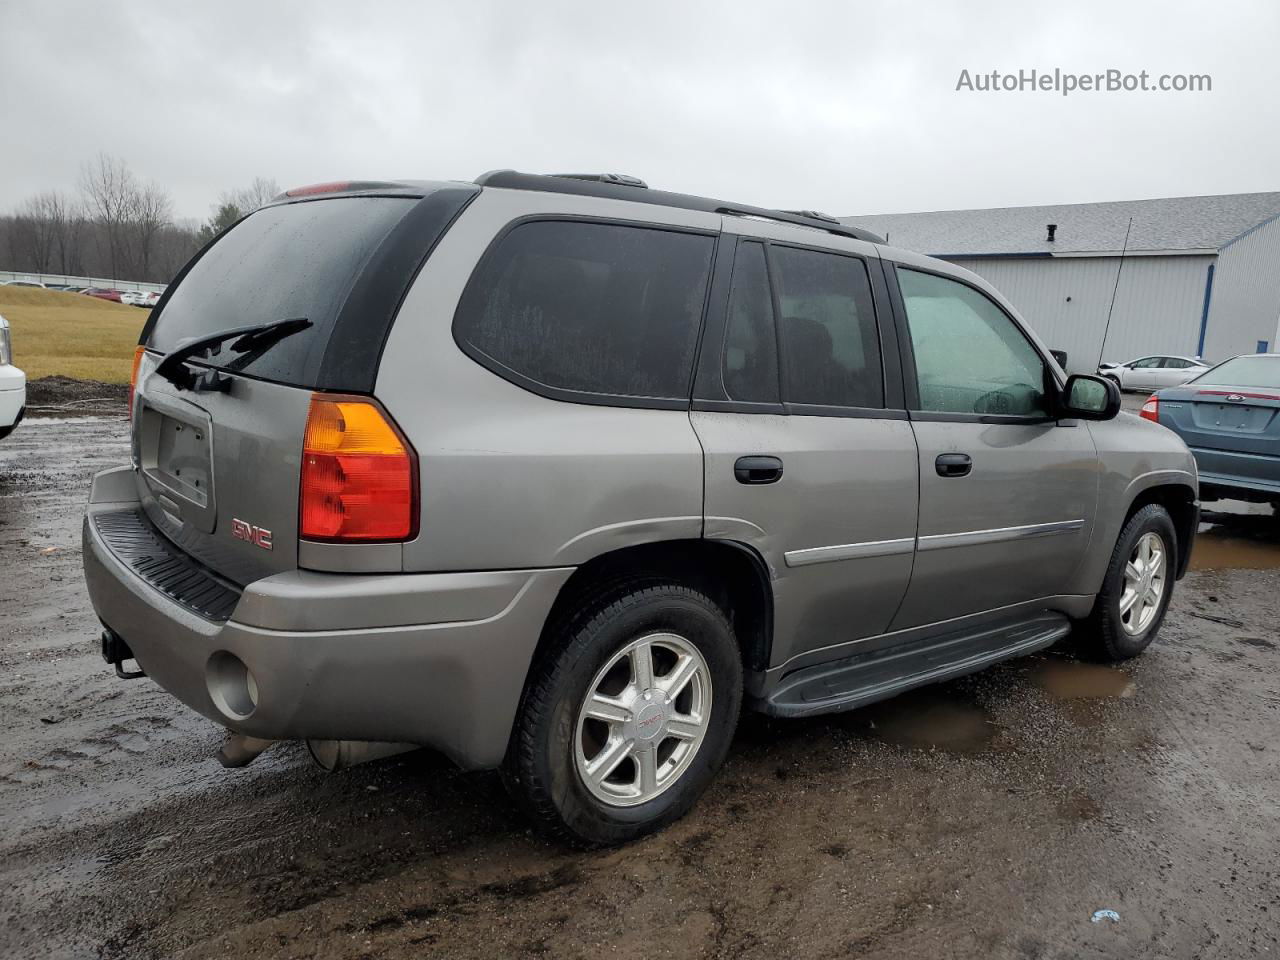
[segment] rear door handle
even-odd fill
[[[734,474],[739,483],[754,485],[775,483],[783,476],[783,462],[776,456],[744,456],[737,459],[734,466]]]
[[[972,458],[966,454],[953,453],[939,455],[935,461],[935,468],[938,475],[945,478],[966,476],[972,471]]]

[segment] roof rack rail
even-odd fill
[[[875,243],[885,242],[878,235],[827,216],[809,211],[785,211],[734,204],[703,197],[649,189],[643,181],[615,174],[542,175],[522,173],[514,170],[496,170],[485,173],[474,181],[482,187],[537,191],[607,198],[736,216],[752,217],[821,230],[832,234]]]
[[[834,224],[842,223],[836,218],[820,212],[811,210],[786,210],[781,212]]]
[[[648,184],[639,178],[624,174],[607,173],[597,174],[579,174],[560,173],[549,175],[554,177],[591,182],[609,183],[639,188],[648,189]]]

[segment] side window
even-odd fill
[[[729,398],[740,401],[777,403],[779,399],[776,337],[774,327],[774,315],[763,244],[756,242],[741,242],[737,248],[731,284],[723,361],[723,381],[725,391]]]
[[[916,368],[921,411],[1034,416],[1047,414],[1048,408],[1044,391],[1044,362],[1014,322],[987,296],[958,281],[899,267],[896,271],[905,305]]]
[[[575,221],[536,221],[517,226],[503,237],[475,271],[461,299],[454,321],[454,337],[471,355],[500,374],[508,372],[554,389],[633,398],[687,400],[714,246],[713,237],[667,230]]]
[[[1145,358],[1132,364],[1132,369],[1152,369],[1160,367],[1162,358],[1156,357]]]
[[[1168,357],[1163,360],[1163,369],[1185,369],[1191,365],[1188,361],[1178,358]]]
[[[884,402],[883,376],[874,308],[865,264],[858,258],[773,245],[771,253],[778,272],[775,278],[780,312],[779,321],[785,373],[784,399],[793,403],[831,406],[882,407]]]

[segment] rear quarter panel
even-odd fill
[[[404,546],[404,569],[412,571],[483,570],[573,565],[618,547],[657,540],[695,538],[702,534],[702,451],[685,410],[656,410],[587,405],[548,399],[509,383],[462,353],[451,335],[455,309],[476,263],[499,231],[514,219],[533,214],[568,214],[652,223],[658,216],[670,223],[718,231],[719,216],[616,201],[487,188],[455,223],[418,276],[393,327],[379,370],[376,393],[414,446],[420,460],[421,518],[419,537]]]

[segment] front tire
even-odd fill
[[[541,830],[554,838],[585,846],[625,843],[670,824],[690,809],[724,762],[736,725],[742,700],[742,666],[737,642],[725,613],[702,592],[676,583],[648,581],[619,586],[553,631],[547,647],[534,663],[502,773],[513,797]]]
[[[1099,659],[1118,662],[1137,656],[1153,642],[1165,617],[1173,589],[1177,566],[1177,533],[1169,513],[1160,504],[1148,504],[1137,511],[1124,526],[1117,541],[1093,610],[1078,632],[1080,643],[1086,653]]]

